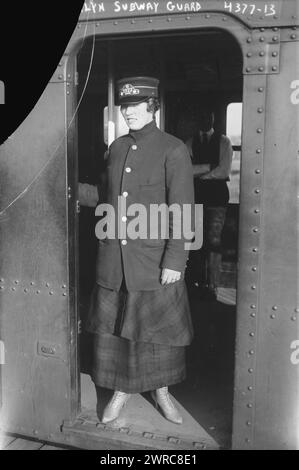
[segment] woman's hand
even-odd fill
[[[164,285],[173,283],[180,280],[181,276],[181,272],[172,270],[170,269],[164,268],[162,269],[161,280],[161,284]]]

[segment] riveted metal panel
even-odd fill
[[[257,76],[247,75],[244,77],[242,139],[241,179],[239,241],[238,283],[237,290],[237,334],[236,357],[234,415],[234,426],[233,445],[237,448],[245,448],[252,443],[252,425],[254,418],[255,381],[257,318],[258,308],[260,265],[261,207],[261,190],[263,174],[265,110],[266,75]]]
[[[298,303],[298,233],[295,228],[298,212],[298,201],[297,197],[298,183],[296,168],[299,155],[299,100],[294,98],[293,81],[299,78],[299,64],[293,59],[299,55],[298,43],[284,43],[281,48],[281,72],[277,77],[268,76],[267,81],[267,118],[265,132],[266,140],[264,160],[261,255],[260,291],[259,309],[258,352],[259,359],[256,372],[255,428],[254,447],[264,449],[299,449],[299,367],[298,354],[294,356],[294,348],[299,350]]]
[[[71,413],[70,398],[71,391],[69,366],[70,358],[70,347],[68,305],[69,289],[67,227],[66,162],[66,141],[65,137],[66,109],[66,83],[51,83],[47,87],[36,106],[23,123],[0,149],[1,194],[0,223],[1,227],[0,250],[0,277],[1,281],[0,300],[0,335],[5,345],[6,361],[2,368],[3,406],[1,412],[1,425],[7,430],[44,438],[58,430],[64,417],[69,418]],[[39,353],[55,351],[54,357]]]
[[[274,76],[270,75],[253,82],[247,75],[244,85],[244,104],[242,169],[240,239],[240,256],[238,286],[238,313],[233,448],[277,449],[298,447],[298,367],[291,363],[291,344],[299,337],[296,312],[296,294],[298,286],[297,269],[297,237],[290,221],[296,219],[296,185],[295,168],[298,149],[298,109],[291,104],[291,78],[299,75],[291,58],[296,56],[294,43],[287,54],[284,44],[281,59],[281,74]]]

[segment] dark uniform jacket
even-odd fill
[[[178,139],[158,129],[154,121],[138,131],[132,131],[128,134],[115,140],[110,147],[107,162],[107,188],[103,201],[113,206],[117,215],[119,196],[124,194],[127,210],[131,205],[136,203],[143,204],[149,214],[151,204],[178,204],[181,209],[183,204],[194,205],[194,193],[192,165],[188,151],[184,143]],[[186,241],[190,241],[192,237],[187,240],[183,236],[179,239],[172,238],[172,232],[173,226],[171,220],[169,226],[169,239],[164,239],[160,236],[156,239],[151,239],[149,235],[149,217],[147,217],[148,224],[147,238],[130,239],[121,233],[118,239],[118,230],[121,224],[116,223],[116,231],[115,238],[111,237],[99,241],[96,277],[97,283],[107,288],[119,290],[124,276],[128,291],[153,290],[162,288],[160,281],[162,267],[182,272],[182,278],[188,255],[185,245]],[[135,215],[128,216],[126,221],[122,223],[123,229],[139,214],[138,210]]]

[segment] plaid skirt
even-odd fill
[[[185,346],[191,343],[193,336],[193,329],[187,291],[185,281],[179,281],[156,290],[150,291],[127,291],[124,280],[119,292],[96,284],[91,297],[91,302],[85,329],[91,333],[107,333],[119,336],[133,341],[175,346]]]
[[[175,384],[184,380],[186,375],[185,352],[185,348],[149,343],[135,342],[109,334],[93,334],[93,362],[91,372],[92,381],[98,386],[127,393],[140,393]]]
[[[92,295],[90,308],[85,330],[93,334],[93,362],[91,375],[95,384],[109,389],[122,391],[128,393],[140,393],[181,382],[186,377],[185,352],[185,346],[191,343],[193,335],[193,330],[185,282],[179,282],[165,286],[159,290],[128,292],[124,281],[119,292],[111,290],[96,284]]]

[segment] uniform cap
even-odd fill
[[[158,90],[159,80],[155,78],[151,77],[127,77],[129,78],[124,78],[117,81],[117,96],[116,103],[117,105],[130,104],[136,104],[145,101],[149,98],[158,98]]]

